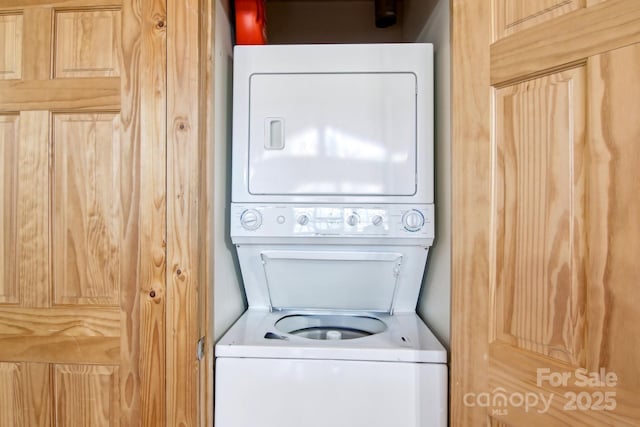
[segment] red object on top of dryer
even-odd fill
[[[265,0],[235,0],[236,43],[240,45],[255,45],[266,44],[267,40],[266,33],[266,11]]]

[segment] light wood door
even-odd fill
[[[522,0],[453,0],[453,148],[454,202],[451,417],[454,425],[567,426],[640,425],[640,336],[634,328],[640,323],[640,263],[636,262],[640,249],[640,137],[640,3],[635,0]]]
[[[0,239],[0,426],[77,426],[162,425],[164,418],[164,353],[165,220],[166,126],[164,4],[156,1],[102,0],[0,1]]]

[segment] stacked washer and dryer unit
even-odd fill
[[[231,237],[236,247],[249,308],[216,345],[215,423],[217,427],[333,427],[445,426],[447,417],[447,378],[446,351],[415,312],[429,248],[434,238],[433,127],[433,52],[430,44],[383,44],[379,45],[325,45],[237,46],[234,53]]]

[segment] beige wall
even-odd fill
[[[400,24],[384,29],[375,28],[374,2],[370,0],[360,1],[307,1],[303,2],[271,0],[267,2],[267,31],[269,43],[274,44],[315,43],[361,43],[394,42],[402,41],[402,29]],[[402,16],[402,12],[400,8],[397,15]]]
[[[213,322],[214,340],[219,339],[223,334],[245,310],[244,295],[235,261],[235,251],[229,238],[228,215],[228,207],[230,200],[230,163],[232,100],[232,48],[231,31],[227,10],[221,1],[216,0],[214,56],[214,127],[214,181],[214,201],[212,210],[214,229],[213,272],[214,288],[213,296],[214,316]]]
[[[449,347],[450,327],[451,250],[451,162],[450,119],[451,106],[450,95],[450,22],[450,0],[438,0],[436,4],[422,0],[408,0],[405,4],[405,36],[407,41],[429,42],[434,44],[435,104],[435,175],[436,197],[436,241],[430,252],[427,270],[417,311],[445,346]],[[428,21],[420,29],[418,17],[427,17]]]
[[[440,0],[404,0],[402,30],[403,36],[403,40],[411,42],[418,41],[419,37],[425,32],[430,16],[437,4],[442,3]],[[429,26],[432,28],[436,25],[432,19]],[[420,41],[428,42],[428,40],[422,40]]]

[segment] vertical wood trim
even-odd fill
[[[200,363],[199,394],[199,427],[212,426],[214,422],[213,404],[214,400],[213,392],[214,384],[213,367],[214,351],[213,332],[210,328],[212,324],[213,306],[209,301],[212,294],[212,275],[211,266],[213,242],[213,226],[210,213],[212,209],[213,177],[212,157],[214,136],[213,120],[214,90],[214,65],[213,61],[214,45],[215,1],[206,1],[201,16],[200,46],[201,86],[200,93],[206,97],[201,101],[200,121],[201,125],[200,184],[200,201],[199,208],[200,224],[205,225],[205,230],[199,233],[199,247],[200,295],[199,299],[200,307],[200,328],[205,339],[205,353],[203,359]]]
[[[138,74],[141,24],[137,15],[135,0],[125,0],[123,4],[121,35],[123,56],[121,78],[121,152],[122,171],[130,171],[130,175],[122,177],[121,181],[123,204],[122,219],[123,223],[121,240],[120,297],[121,317],[120,322],[121,328],[120,367],[121,425],[131,425],[140,418],[140,381],[139,368],[140,343],[137,334],[140,327],[139,299],[138,286],[140,275],[137,262],[130,261],[139,257],[138,222],[140,207],[137,202],[140,195],[139,168],[137,164],[140,160],[140,117],[137,108],[139,101],[137,72]]]
[[[586,368],[593,372],[604,366],[608,372],[615,372],[619,380],[615,388],[617,404],[615,411],[621,418],[616,425],[640,425],[640,361],[636,351],[640,346],[640,334],[628,332],[640,322],[638,278],[640,271],[637,255],[640,251],[640,202],[637,197],[640,187],[638,168],[640,164],[640,146],[638,142],[640,123],[637,119],[637,112],[640,107],[640,82],[637,78],[640,68],[640,43],[590,58],[587,63],[588,89],[588,165],[586,210],[589,214],[587,218],[587,289],[588,311]]]
[[[141,136],[141,190],[140,197],[142,212],[140,217],[141,275],[146,280],[140,283],[142,293],[140,301],[141,391],[142,425],[173,425],[166,420],[166,335],[165,322],[167,300],[166,259],[166,196],[167,94],[167,23],[166,0],[143,0],[143,38],[146,42],[141,53],[140,95],[141,103],[140,110],[144,132]]]
[[[22,306],[28,307],[47,307],[50,303],[50,264],[49,257],[50,249],[49,172],[49,142],[50,138],[49,129],[50,114],[46,111],[27,111],[21,113],[20,118],[18,189],[17,238],[18,281]]]
[[[24,10],[23,57],[23,80],[48,80],[51,76],[52,17],[52,10],[49,6],[44,8],[28,8]]]
[[[200,221],[200,186],[203,157],[203,144],[200,121],[201,104],[205,98],[201,92],[200,35],[201,14],[204,9],[204,0],[167,0],[167,8],[171,21],[168,27],[167,44],[167,234],[168,249],[167,278],[167,368],[166,372],[167,402],[167,425],[198,425],[198,362],[196,358],[196,344],[200,336],[199,310],[200,272],[199,235],[206,231]]]
[[[491,2],[484,0],[452,0],[452,103],[455,107],[452,112],[452,123],[465,124],[452,127],[452,303],[451,370],[451,391],[450,396],[451,426],[487,425],[486,408],[468,406],[464,404],[464,393],[487,392],[488,328],[481,325],[488,325],[490,253],[491,195],[491,175],[492,165],[490,137],[490,81],[488,52],[491,41]]]
[[[165,239],[166,233],[165,208],[166,134],[166,24],[164,0],[124,0],[122,11],[121,117],[122,125],[122,146],[120,152],[124,171],[130,171],[130,175],[121,176],[123,229],[121,259],[121,323],[122,327],[120,379],[121,411],[120,425],[165,425],[164,355],[165,349],[164,307],[165,293]]]

